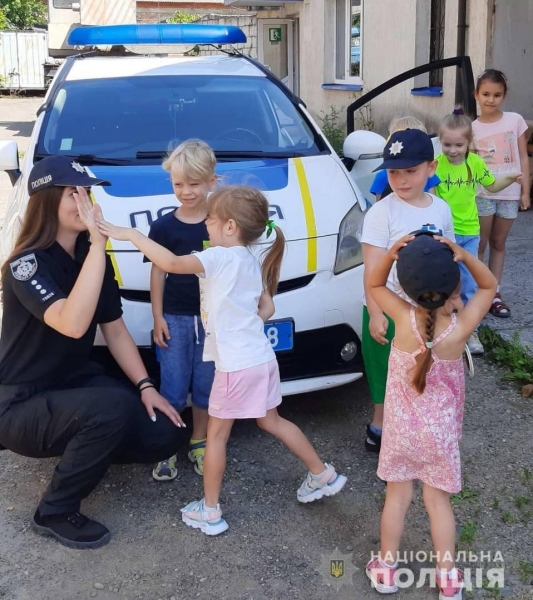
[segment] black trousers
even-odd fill
[[[176,453],[186,432],[172,424],[164,414],[158,412],[156,423],[151,421],[134,387],[104,375],[82,373],[68,378],[57,388],[36,393],[26,398],[20,395],[6,407],[6,386],[0,386],[0,397],[2,412],[0,419],[0,445],[18,454],[34,458],[61,457],[48,487],[39,505],[41,515],[79,511],[81,501],[89,495],[105,474],[110,464],[151,463],[166,459]]]

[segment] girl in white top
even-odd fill
[[[200,277],[201,312],[206,334],[203,360],[215,360],[215,377],[209,401],[209,418],[204,466],[204,499],[190,503],[182,511],[182,519],[188,525],[199,529],[208,535],[218,535],[228,528],[218,503],[226,462],[226,445],[235,419],[255,418],[259,427],[274,435],[302,460],[310,471],[297,493],[298,500],[305,503],[338,493],[346,482],[346,477],[337,474],[334,468],[321,460],[301,430],[294,424],[279,416],[276,408],[281,402],[280,374],[274,352],[264,333],[264,322],[274,314],[273,296],[276,292],[285,244],[283,233],[269,218],[267,200],[259,190],[245,186],[227,186],[218,189],[208,197],[208,217],[206,223],[210,240],[210,248],[190,256],[177,256],[134,229],[118,227],[103,221],[98,222],[101,232],[115,239],[130,241],[158,267],[169,273],[195,274]],[[268,238],[274,232],[275,238],[260,264],[248,247],[264,235]]]

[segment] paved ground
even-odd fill
[[[199,598],[203,600],[357,600],[378,597],[369,587],[362,569],[379,541],[379,516],[385,488],[375,475],[377,459],[364,453],[362,434],[370,413],[367,387],[362,381],[345,388],[285,399],[281,413],[297,422],[324,456],[350,477],[343,494],[308,506],[299,505],[294,495],[305,471],[280,445],[247,422],[237,424],[228,449],[229,465],[222,500],[230,531],[212,540],[182,525],[177,509],[201,494],[201,482],[185,459],[185,444],[180,459],[180,478],[167,485],[151,481],[147,467],[114,467],[84,506],[85,512],[110,526],[114,537],[109,545],[97,551],[73,551],[31,533],[30,517],[54,467],[55,460],[38,461],[0,452],[0,597],[9,600],[116,600],[121,599],[170,600]],[[501,591],[476,589],[470,597],[533,598],[533,475],[531,431],[533,401],[521,399],[516,388],[501,381],[501,373],[482,359],[476,359],[477,376],[469,381],[463,440],[464,491],[454,502],[459,534],[459,549],[480,556],[480,552],[492,554],[490,562],[462,562],[465,567],[486,569],[480,582],[487,586],[486,568],[498,566],[493,561],[498,551],[504,558],[505,586]],[[521,214],[510,242],[504,292],[513,307],[513,320],[489,323],[507,331],[523,326],[526,338],[531,336],[530,300],[533,290],[531,240],[533,213]],[[41,99],[1,99],[0,139],[14,137],[25,151],[31,121]],[[418,493],[407,523],[403,549],[407,552],[430,552],[431,546],[429,531]],[[336,549],[347,558],[346,566],[354,573],[352,581],[347,575],[335,581],[328,573],[330,559],[335,558]],[[437,599],[436,590],[412,587],[397,594],[401,600]],[[9,181],[0,173],[0,201],[5,200]],[[427,566],[422,553],[411,565],[416,573]]]

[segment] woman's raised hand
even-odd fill
[[[103,216],[99,205],[93,203],[86,189],[82,187],[77,187],[73,195],[76,202],[80,219],[87,229],[91,237],[91,242],[94,244],[102,243],[105,247],[107,240],[107,236],[101,233],[97,225],[97,218],[103,218]]]

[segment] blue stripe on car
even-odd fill
[[[164,195],[172,194],[172,188],[169,178],[169,174],[158,165],[111,166],[90,165],[90,169],[96,177],[110,181],[112,185],[105,188],[106,194],[116,197],[138,197]],[[232,162],[224,162],[217,165],[216,172],[222,185],[248,185],[267,192],[286,188],[288,184],[288,159],[281,159],[256,160]]]

